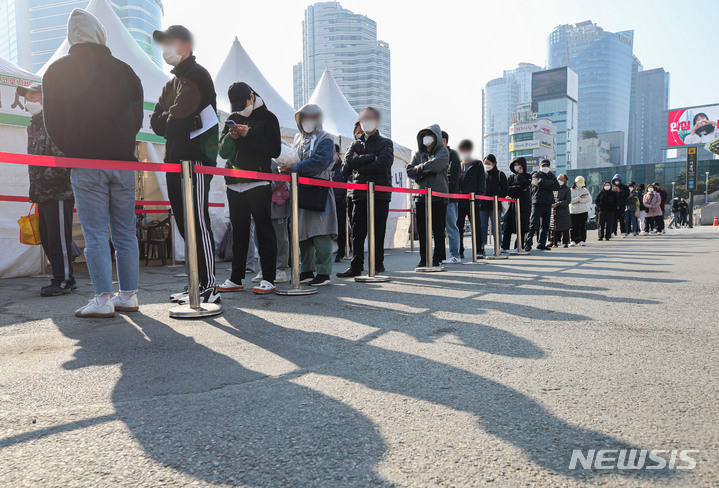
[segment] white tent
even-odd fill
[[[338,136],[338,142],[343,152],[354,139],[353,133],[354,125],[358,118],[358,114],[351,106],[342,92],[328,68],[326,68],[308,102],[316,104],[323,110],[323,128],[330,133]],[[405,246],[409,235],[408,232],[410,220],[409,214],[396,211],[410,208],[407,194],[393,193],[390,205],[390,213],[387,224],[385,243],[385,248],[396,248]],[[411,150],[393,141],[394,147],[394,162],[392,167],[393,187],[406,187],[407,180],[405,168],[411,159]]]
[[[244,82],[251,86],[264,100],[268,109],[276,115],[279,121],[283,138],[290,141],[298,131],[294,118],[295,110],[270,84],[242,46],[236,36],[227,55],[215,78],[215,86],[217,94],[218,109],[227,113],[231,113],[231,106],[227,93],[229,86],[236,82]]]

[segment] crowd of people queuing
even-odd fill
[[[657,182],[646,186],[623,182],[618,174],[593,199],[580,175],[570,185],[566,174],[553,174],[550,160],[542,161],[537,171],[530,172],[525,157],[512,160],[508,177],[492,153],[477,160],[471,140],[461,140],[456,151],[449,146],[449,135],[435,123],[417,132],[417,148],[405,171],[418,188],[440,192],[514,199],[495,213],[493,200],[432,198],[432,229],[425,229],[426,195],[413,195],[420,250],[419,268],[458,263],[465,257],[464,238],[466,221],[476,214],[477,260],[484,257],[489,234],[499,235],[503,254],[511,248],[531,251],[536,238],[538,250],[586,245],[588,220],[595,201],[601,242],[617,234],[663,233],[666,194]],[[332,135],[323,130],[323,113],[319,105],[305,104],[295,115],[298,133],[292,146],[282,141],[278,119],[253,87],[240,80],[227,88],[232,111],[224,125],[203,123],[206,110],[216,115],[216,94],[212,78],[193,56],[193,36],[185,27],[175,25],[153,33],[174,76],[164,87],[149,121],[153,131],[166,140],[164,162],[191,161],[194,165],[215,166],[219,154],[228,168],[264,173],[290,174],[331,181],[392,187],[393,142],[379,132],[382,114],[371,106],[360,111],[354,130],[355,138],[342,154]],[[301,186],[299,193],[299,257],[290,256],[288,224],[290,218],[289,189],[286,182],[225,177],[232,236],[232,269],[230,278],[217,285],[215,274],[215,247],[208,206],[211,175],[193,172],[192,181],[201,301],[219,303],[221,294],[243,290],[249,254],[257,250],[261,271],[252,279],[254,294],[273,294],[277,282],[285,282],[290,259],[299,259],[300,281],[316,287],[330,284],[336,238],[335,263],[345,260],[345,239],[351,242],[352,256],[349,267],[335,276],[348,279],[362,274],[365,267],[365,243],[368,233],[367,191]],[[76,8],[68,19],[69,54],[49,66],[42,83],[21,88],[33,117],[28,128],[28,153],[100,160],[136,161],[135,140],[143,120],[143,90],[139,79],[129,66],[111,55],[102,24],[88,12]],[[52,283],[41,290],[43,296],[63,295],[76,288],[72,265],[72,208],[76,207],[85,239],[85,254],[95,296],[74,314],[79,317],[108,317],[138,310],[139,253],[136,232],[134,173],[116,170],[30,167],[30,199],[39,205],[42,243],[52,268]],[[392,193],[375,192],[374,215],[376,272],[383,273],[385,232]],[[181,174],[166,173],[168,195],[180,234],[185,237]],[[672,227],[686,223],[687,206],[683,199],[672,201]],[[120,292],[113,292],[111,242],[116,254]],[[188,288],[169,295],[172,302],[188,303]],[[432,254],[425,248],[427,231],[433,234]]]

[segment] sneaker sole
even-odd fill
[[[216,287],[217,291],[222,292],[233,292],[244,291],[244,287],[236,287],[230,288]]]
[[[120,307],[116,306],[115,309],[116,312],[135,312],[139,311],[139,306],[135,307]]]
[[[71,293],[71,290],[67,289],[56,293],[42,293],[41,291],[41,297],[52,297],[65,295]]]
[[[75,316],[81,318],[111,318],[115,317],[115,313],[101,314],[96,313],[92,314],[83,314],[79,312],[75,312]]]
[[[265,290],[253,289],[253,294],[261,295],[265,295],[272,294],[276,292],[276,289],[269,290]]]
[[[331,281],[324,281],[326,282],[312,284],[311,282],[310,285],[311,286],[326,286],[331,284]]]

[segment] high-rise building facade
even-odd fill
[[[377,39],[377,23],[365,15],[357,14],[342,7],[339,2],[321,2],[307,7],[303,24],[303,61],[293,67],[294,89],[295,96],[294,103],[297,109],[308,100],[326,68],[328,68],[351,106],[358,111],[367,106],[372,106],[378,109],[382,115],[381,133],[391,137],[391,96],[390,53],[389,44]]]
[[[548,37],[547,69],[568,66],[579,75],[579,131],[593,130],[600,132],[622,131],[625,135],[629,133],[629,112],[631,87],[634,34],[632,30],[613,33],[604,30],[589,20],[575,25],[560,25]]]
[[[532,73],[542,70],[539,66],[529,63],[520,63],[517,68],[504,71],[502,77],[489,81],[482,91],[482,118],[483,124],[482,155],[495,154],[500,168],[505,169],[509,167],[510,156],[509,151],[510,138],[509,129],[513,122],[512,116],[517,111],[518,107],[531,101]]]
[[[60,46],[67,36],[67,22],[70,12],[76,8],[86,8],[89,0],[0,0],[0,27],[3,31],[0,35],[0,56],[5,58],[32,72],[38,71]],[[162,27],[163,6],[161,0],[110,0],[111,5],[140,47],[159,66],[163,65],[159,48],[152,40],[152,32]],[[4,32],[4,25],[8,25],[8,32]]]
[[[636,60],[632,75],[632,92],[630,108],[629,135],[627,160],[628,164],[643,164],[654,163],[663,161],[663,149],[667,143],[666,139],[668,120],[670,74],[662,68],[653,69],[644,71],[641,64]]]

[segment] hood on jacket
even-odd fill
[[[612,179],[610,183],[614,184],[613,183],[613,181],[618,180],[619,180],[620,184],[622,183],[622,179],[620,175],[619,174],[615,174]]]
[[[418,132],[417,137],[418,148],[419,152],[427,152],[427,148],[423,145],[422,139],[425,135],[429,134],[435,136],[436,143],[433,152],[434,153],[440,148],[444,147],[444,143],[439,125],[434,124],[423,129]]]
[[[104,27],[98,19],[93,15],[85,10],[79,9],[74,9],[70,15],[67,26],[67,35],[69,44],[74,45],[84,43],[90,43],[99,44],[104,46],[107,42],[107,37]]]
[[[322,110],[318,105],[314,104],[306,104],[297,111],[295,115],[295,119],[299,132],[304,136],[311,134],[304,131],[302,127],[300,116],[303,115],[308,115],[310,116],[319,115],[319,121],[316,127],[312,133],[316,134],[322,132],[323,114]]]
[[[517,173],[514,169],[515,164],[519,164],[522,166],[524,173],[527,173],[527,163],[525,158],[523,157],[518,157],[514,159],[513,159],[510,164],[510,171],[513,173],[517,174]]]

